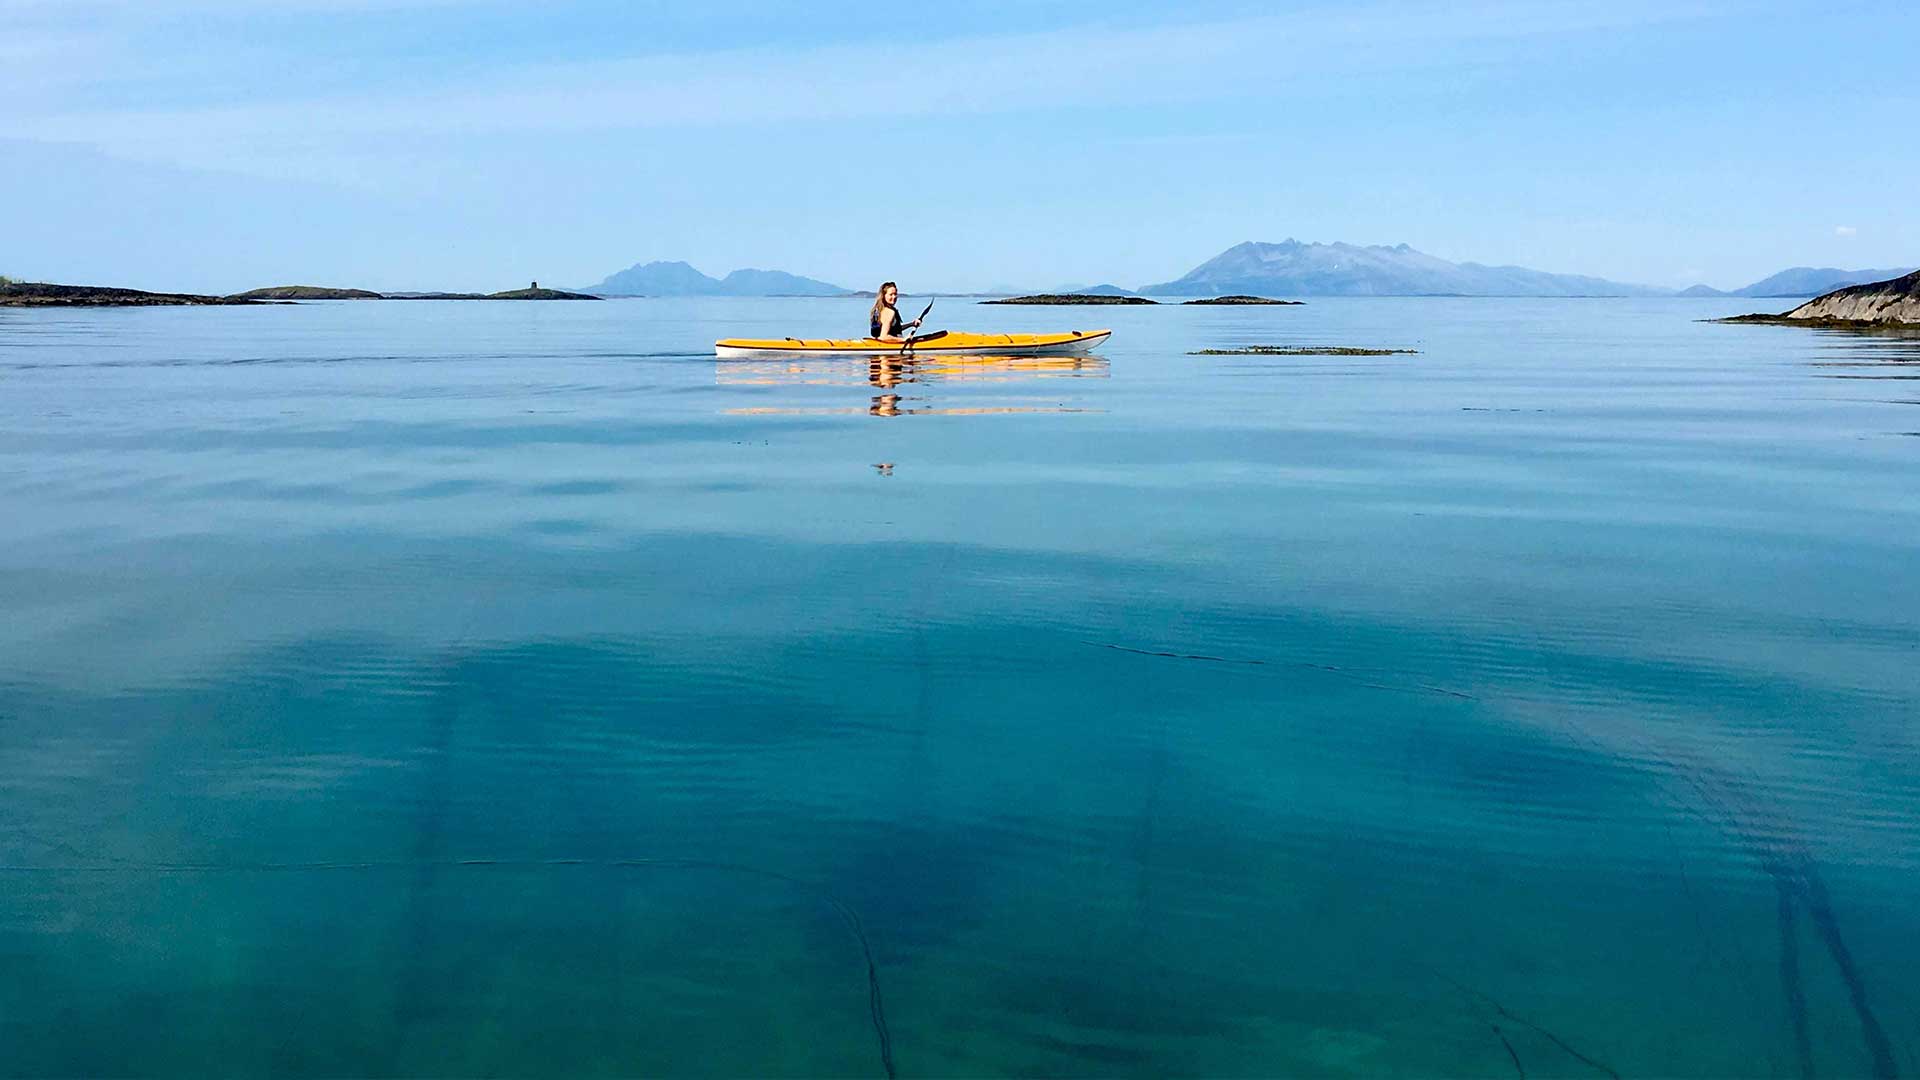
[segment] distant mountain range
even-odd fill
[[[1852,285],[1884,281],[1901,277],[1913,271],[1914,267],[1902,268],[1848,270],[1832,268],[1793,267],[1739,289],[1723,292],[1704,285],[1696,285],[1680,292],[1681,296],[1793,297],[1802,296],[1818,296]]]
[[[1911,269],[1792,268],[1728,293],[1700,284],[1684,290],[1617,282],[1597,277],[1552,273],[1521,267],[1451,262],[1406,246],[1366,246],[1343,243],[1307,243],[1289,239],[1281,243],[1245,242],[1230,248],[1177,279],[1130,290],[1112,284],[1060,286],[1044,292],[1112,296],[1209,296],[1247,294],[1266,296],[1409,295],[1579,297],[1681,296],[1686,297],[1763,297],[1820,295],[1848,285],[1899,278]],[[580,291],[602,296],[846,296],[854,293],[839,285],[778,270],[738,269],[717,280],[682,261],[657,261],[634,265]],[[988,289],[981,295],[1011,295],[1028,289]]]
[[[1848,270],[1798,266],[1728,293],[1701,284],[1682,290],[1616,282],[1596,277],[1550,273],[1521,267],[1449,262],[1402,244],[1395,246],[1362,246],[1343,243],[1304,243],[1291,239],[1281,243],[1246,242],[1228,249],[1176,280],[1142,287],[1142,295],[1200,296],[1236,293],[1267,295],[1410,295],[1610,297],[1675,295],[1691,297],[1737,296],[1752,297],[1820,295],[1846,286],[1901,277],[1912,268]]]
[[[1304,243],[1291,239],[1281,243],[1248,242],[1236,245],[1173,281],[1144,286],[1139,292],[1146,295],[1200,296],[1236,293],[1267,295],[1663,296],[1671,290],[1615,282],[1593,277],[1548,273],[1519,267],[1450,262],[1401,244],[1396,246],[1361,246],[1344,243]]]
[[[777,270],[737,269],[720,279],[708,276],[683,261],[654,261],[625,269],[582,291],[603,296],[835,296],[848,294],[849,290],[837,285]]]

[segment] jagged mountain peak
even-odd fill
[[[1173,281],[1142,287],[1143,295],[1215,295],[1231,293],[1270,295],[1467,295],[1534,296],[1658,295],[1667,291],[1577,275],[1552,274],[1522,267],[1456,263],[1416,250],[1408,244],[1362,246],[1339,241],[1304,243],[1291,237],[1280,243],[1249,241],[1237,244]]]

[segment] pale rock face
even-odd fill
[[[1814,299],[1787,313],[1786,319],[1838,319],[1868,322],[1920,324],[1920,270],[1891,280],[1843,288]]]

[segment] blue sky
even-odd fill
[[[1166,281],[1241,239],[1406,243],[1439,256],[1658,284],[1738,286],[1790,265],[1920,265],[1920,120],[1920,3],[1183,3],[863,4],[460,2],[452,0],[0,0],[0,273],[37,279],[217,291],[292,281],[388,288],[502,288],[526,282],[585,285],[636,261],[682,258],[715,275],[740,266],[781,268],[861,288],[895,277],[913,289]]]

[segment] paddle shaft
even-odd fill
[[[910,352],[914,344],[922,340],[928,340],[942,336],[947,332],[941,331],[930,334],[907,336],[900,349],[903,354]],[[934,304],[934,299],[930,298],[929,302],[915,321],[917,324],[922,323]]]

